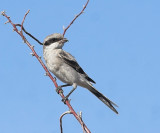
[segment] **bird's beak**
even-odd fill
[[[63,43],[68,42],[67,38],[63,38],[62,42],[63,40]]]

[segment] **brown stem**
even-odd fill
[[[14,24],[17,26],[22,27],[22,30],[33,39],[41,45],[43,45],[43,43],[41,42],[30,33],[26,31],[24,27],[20,24]]]
[[[89,0],[87,0],[86,4],[85,5],[79,14],[75,16],[75,17],[70,23],[67,27],[67,28],[64,29],[63,36],[64,36],[69,27],[73,24],[76,19],[83,13],[89,2]]]
[[[28,14],[30,10],[28,10],[24,16],[24,17],[21,24],[21,31],[20,31],[23,36],[22,28],[23,30],[23,25],[26,17]]]
[[[25,37],[22,32],[23,28],[23,24],[27,15],[29,12],[29,11],[26,13],[23,19],[21,26],[21,31],[18,30],[16,26],[16,24],[14,24],[11,20],[9,16],[8,17],[4,11],[0,13],[2,14],[2,15],[6,17],[8,21],[6,21],[12,25],[14,29],[13,30],[17,32],[21,37],[27,45],[31,50],[33,54],[31,55],[34,55],[42,66],[46,72],[46,75],[50,77],[50,78],[54,84],[57,89],[58,85],[56,82],[56,81],[51,74],[43,62],[34,49],[34,46],[33,46],[29,43]],[[84,129],[87,133],[91,133],[90,131],[78,115],[74,110],[70,104],[68,100],[66,100],[66,104],[71,112],[79,122],[83,127],[84,125]],[[62,98],[65,98],[64,94],[63,96],[63,91],[62,91],[59,93]]]

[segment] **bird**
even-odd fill
[[[118,111],[114,108],[119,106],[117,106],[117,105],[106,97],[95,88],[93,87],[93,83],[95,83],[95,81],[88,76],[80,66],[76,60],[71,54],[67,52],[62,49],[65,43],[68,42],[68,39],[63,36],[62,34],[58,33],[54,33],[50,35],[49,35],[44,39],[43,44],[43,57],[45,61],[47,68],[60,80],[66,84],[58,87],[73,86],[73,88],[66,97],[66,99],[70,96],[73,91],[78,87],[76,86],[80,86],[87,89],[99,99],[112,110],[117,114],[118,114]]]

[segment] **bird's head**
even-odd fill
[[[63,47],[64,43],[68,41],[65,37],[64,39],[64,36],[62,34],[58,33],[53,33],[55,34],[52,34],[48,36],[45,38],[43,43],[44,47],[50,47],[54,49],[61,49]]]

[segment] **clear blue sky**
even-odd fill
[[[94,133],[160,133],[160,39],[160,0],[136,0],[132,1],[126,0],[101,0],[99,1],[91,0],[85,12],[74,24],[67,32],[66,37],[70,40],[63,48],[73,55],[88,75],[96,81],[95,87],[114,102],[119,105],[119,115],[114,114],[111,110],[102,103],[86,89],[79,87],[71,96],[71,103],[77,112],[82,111],[84,121],[90,130]],[[0,34],[1,40],[0,47],[0,133],[56,133],[60,132],[59,127],[59,118],[62,113],[69,109],[62,103],[61,99],[54,89],[55,88],[49,78],[44,76],[44,71],[36,59],[29,54],[30,50],[16,33],[12,32],[12,28],[10,24],[4,25],[6,21],[5,17],[0,16]],[[36,1],[30,0],[24,1],[16,0],[12,1],[6,0],[2,0],[0,7],[0,11],[5,9],[7,13],[15,23],[21,23],[23,17],[27,10],[31,10],[27,17],[24,25],[26,29],[42,41],[48,35],[56,32],[63,33],[62,27],[68,25],[73,18],[82,8],[87,0],[54,0]],[[63,123],[64,133],[82,132],[82,128],[72,115],[64,116]],[[29,42],[34,45],[36,50],[41,57],[42,55],[42,47],[27,36]],[[67,94],[71,88],[65,88],[65,94]],[[62,84],[59,80],[57,84]]]

